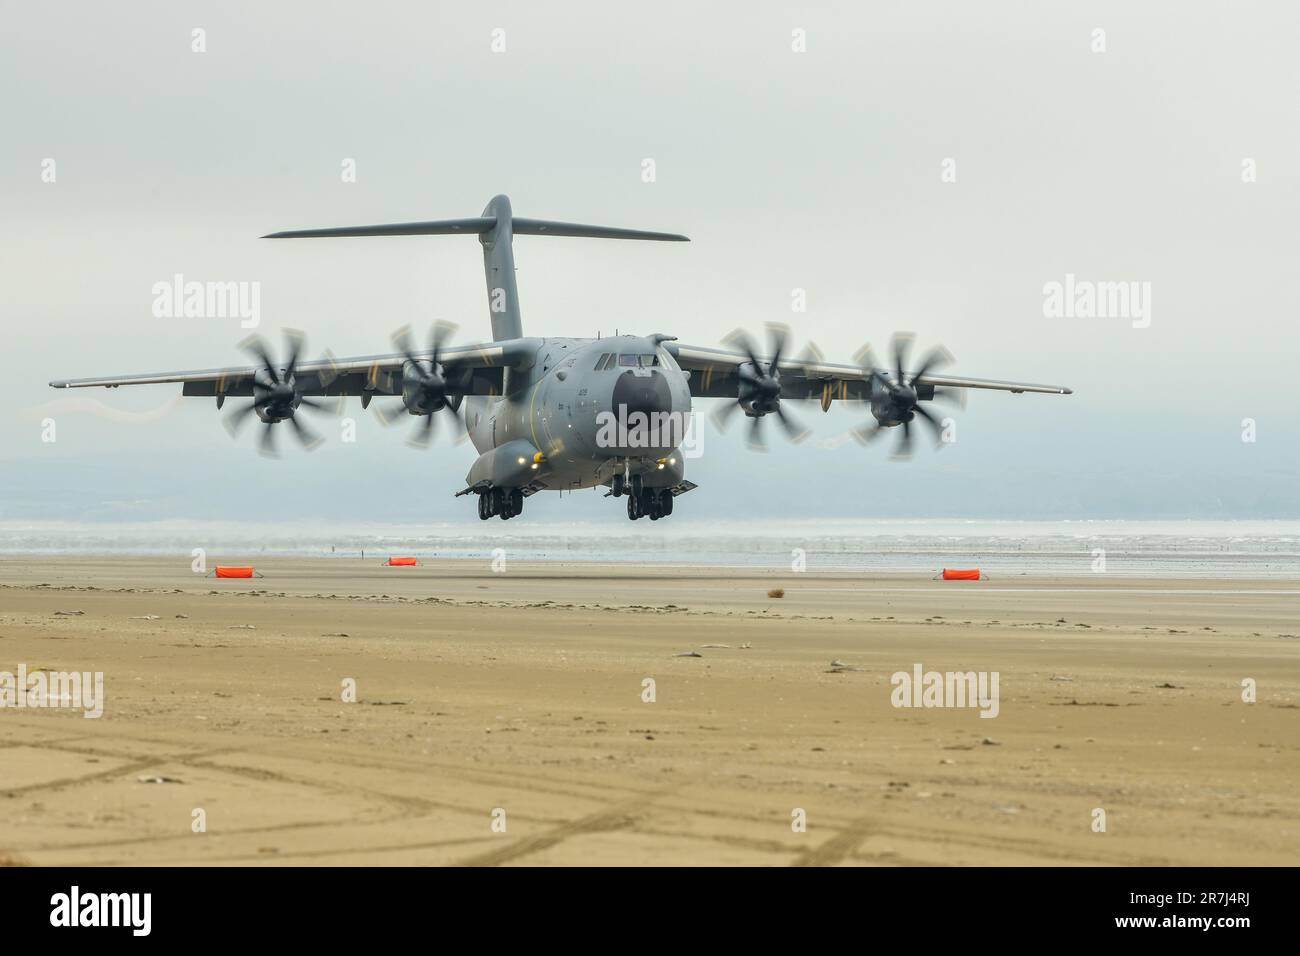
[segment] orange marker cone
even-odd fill
[[[215,569],[215,576],[218,578],[252,578],[255,572],[253,566],[222,566],[218,565]]]

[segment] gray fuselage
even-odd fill
[[[466,478],[470,486],[487,480],[493,487],[543,487],[549,490],[582,489],[609,483],[616,474],[640,475],[646,487],[670,487],[682,480],[684,472],[680,448],[692,410],[687,375],[662,345],[663,338],[625,335],[599,339],[541,338],[532,368],[510,370],[506,396],[465,398],[464,415],[474,447],[481,453]]]

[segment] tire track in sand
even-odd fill
[[[845,828],[819,845],[801,854],[791,865],[796,866],[827,866],[837,864],[855,852],[859,844],[877,828],[877,820],[873,817],[865,817],[852,822]]]
[[[509,845],[465,858],[452,864],[459,866],[497,866],[556,846],[571,838],[588,834],[627,829],[636,824],[639,813],[660,797],[679,789],[680,785],[640,795],[553,828],[542,833],[512,841]]]

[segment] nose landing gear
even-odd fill
[[[611,478],[611,496],[620,497],[627,493],[634,497],[640,497],[644,490],[644,477],[640,474],[634,474],[629,477],[626,473],[618,473]]]

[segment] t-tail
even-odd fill
[[[513,236],[518,235],[546,235],[550,236],[665,241],[689,241],[685,235],[514,217],[509,198],[499,194],[488,203],[481,216],[463,219],[287,231],[270,234],[262,238],[304,238],[464,234],[477,235],[482,245],[493,341],[502,341],[521,337],[523,333],[513,254]]]

